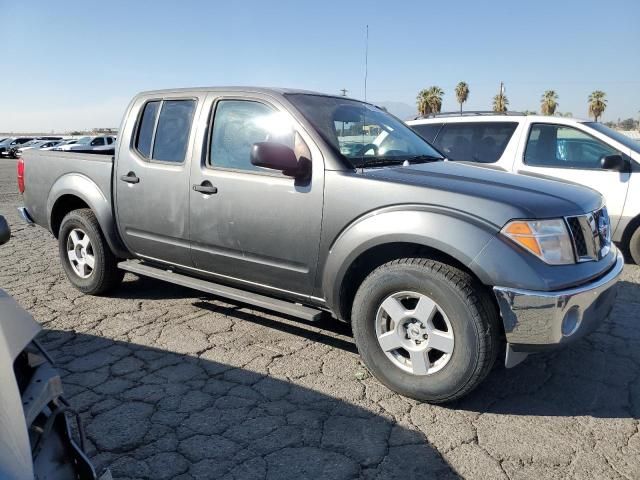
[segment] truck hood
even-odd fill
[[[466,164],[460,164],[449,161],[443,161],[400,167],[389,167],[378,169],[367,169],[362,172],[365,177],[392,183],[422,187],[430,191],[413,199],[416,202],[440,205],[466,212],[489,221],[499,226],[514,218],[529,218],[536,219],[561,217],[588,213],[601,207],[604,202],[600,194],[586,187],[549,180],[524,176]]]

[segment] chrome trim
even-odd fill
[[[601,260],[609,253],[611,246],[611,225],[609,216],[606,207],[602,207],[592,212],[582,215],[565,217],[565,221],[573,246],[575,257],[578,263]],[[586,255],[580,255],[578,251],[576,237],[569,221],[571,219],[576,219],[579,223],[580,229],[585,245],[586,251]]]
[[[578,338],[590,332],[607,317],[613,305],[616,291],[615,285],[624,267],[624,258],[618,250],[615,265],[602,277],[590,283],[575,288],[549,292],[524,290],[495,286],[494,290],[498,303],[504,326],[507,343],[515,345],[517,351],[527,351],[516,346],[547,346],[563,344]],[[577,319],[577,326],[568,333],[563,333],[562,328],[563,320],[570,311],[575,311],[574,315]]]
[[[20,215],[20,216],[24,222],[30,225],[34,225],[36,223],[35,222],[31,217],[26,207],[18,207],[17,209]]]

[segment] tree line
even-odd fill
[[[417,97],[417,103],[418,113],[423,116],[431,114],[440,113],[442,105],[442,99],[444,95],[444,90],[437,86],[433,86],[419,91]],[[588,105],[589,115],[593,117],[596,122],[601,117],[607,106],[606,93],[600,90],[595,90],[588,96]],[[554,115],[559,105],[558,100],[558,94],[553,90],[547,90],[542,94],[540,106],[540,111],[542,115]],[[493,111],[500,113],[507,112],[509,101],[505,93],[502,84],[500,90],[493,98],[492,107]],[[467,102],[470,92],[469,85],[465,82],[459,82],[455,88],[455,93],[457,101],[460,106],[460,112],[463,113],[463,105]],[[527,111],[526,113],[535,114],[536,112]]]

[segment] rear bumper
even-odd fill
[[[616,296],[616,283],[623,270],[624,262],[622,254],[618,251],[615,265],[608,273],[594,281],[576,288],[559,291],[545,292],[496,287],[494,289],[503,321],[507,341],[511,350],[515,352],[533,352],[556,347],[572,342],[591,332],[607,318],[613,306]]]
[[[20,215],[20,216],[24,222],[30,225],[32,225],[35,223],[28,211],[26,207],[18,207],[17,209]]]

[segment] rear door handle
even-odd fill
[[[214,187],[209,181],[205,181],[198,185],[193,185],[193,190],[204,194],[216,194],[218,190],[217,191],[217,187]]]
[[[134,172],[128,172],[127,175],[124,175],[120,177],[121,180],[128,183],[135,184],[139,183],[140,179],[136,176]]]

